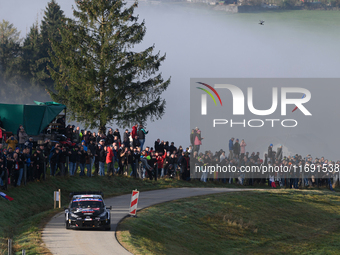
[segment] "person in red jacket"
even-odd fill
[[[162,156],[161,157],[157,151],[155,154],[156,155],[156,159],[158,164],[158,176],[163,177],[164,177],[164,171],[163,167],[164,159]]]
[[[108,146],[107,147],[106,161],[107,167],[107,172],[108,176],[113,175],[113,159],[114,155],[112,145]]]
[[[135,124],[132,128],[131,135],[132,139],[133,137],[134,139],[137,134],[137,132],[138,124]]]

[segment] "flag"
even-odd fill
[[[293,112],[298,109],[297,105],[292,111]],[[305,93],[302,97],[302,99],[306,96]]]
[[[10,197],[4,193],[2,192],[0,192],[0,196],[1,196],[6,199],[10,201],[14,200],[12,199],[14,198]]]

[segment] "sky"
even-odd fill
[[[146,145],[152,146],[157,138],[187,147],[190,143],[189,136],[190,130],[195,127],[190,126],[190,78],[322,78],[339,77],[338,72],[340,64],[340,50],[338,46],[340,20],[335,12],[293,12],[238,14],[229,14],[219,11],[213,11],[207,7],[184,3],[180,4],[164,3],[155,5],[142,3],[136,10],[141,20],[145,20],[147,31],[143,43],[135,47],[136,51],[144,49],[149,46],[154,44],[157,52],[166,53],[166,59],[160,69],[164,78],[171,77],[171,83],[168,89],[163,95],[166,101],[166,112],[161,120],[147,123],[148,134],[146,138]],[[8,20],[18,28],[23,36],[32,24],[41,18],[48,1],[38,0],[33,1],[19,0],[0,0],[0,19]],[[301,146],[297,149],[304,151],[313,145],[305,144],[307,138],[301,135],[294,138],[288,146],[296,147],[295,142]],[[67,17],[71,17],[73,1],[65,0],[58,0]],[[234,130],[226,130],[226,136],[220,140],[221,148],[227,150],[228,141],[233,134]],[[333,119],[332,125],[338,125],[336,112],[325,108],[325,117],[329,116]],[[330,98],[329,102],[336,102],[339,88],[335,88],[328,94]],[[327,150],[335,152],[340,141],[336,140],[336,145],[332,143]],[[249,150],[258,150],[259,142],[253,139],[257,146],[249,144]],[[307,133],[321,133],[319,126]],[[266,20],[264,27],[257,24],[260,19]],[[243,134],[245,139],[259,135]],[[269,143],[265,141],[263,150],[267,149]],[[277,139],[276,144],[282,143],[282,139]],[[336,157],[337,153],[332,153],[332,157]],[[323,154],[321,150],[315,154]],[[333,138],[338,135],[332,133]]]

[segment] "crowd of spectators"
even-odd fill
[[[67,175],[72,176],[76,175],[89,177],[98,176],[129,175],[134,177],[155,179],[168,176],[171,177],[181,174],[175,170],[183,169],[183,179],[188,179],[190,175],[188,168],[189,164],[189,152],[184,152],[182,147],[176,148],[173,142],[170,144],[166,141],[155,140],[154,147],[144,147],[146,136],[148,133],[142,125],[136,124],[132,127],[131,133],[127,128],[122,135],[118,129],[109,128],[107,134],[93,132],[69,125],[61,129],[64,137],[61,141],[51,141],[47,139],[40,143],[35,145],[32,137],[28,137],[22,125],[18,129],[16,136],[12,135],[0,144],[0,185],[3,189],[7,183],[16,186],[20,186],[24,177],[26,181],[41,181],[45,179],[47,174],[54,176],[58,175],[63,176]]]
[[[200,130],[197,128],[191,131],[190,139],[194,146],[194,151],[192,157],[192,164],[202,167],[203,166],[218,164],[222,166],[233,166],[238,170],[242,167],[249,166],[259,166],[256,168],[260,170],[260,166],[272,166],[272,170],[275,167],[287,166],[287,169],[290,169],[289,178],[283,173],[272,173],[267,176],[260,176],[263,178],[245,178],[245,174],[237,170],[237,174],[230,174],[228,178],[220,178],[221,181],[231,183],[236,182],[242,185],[252,185],[256,182],[261,184],[268,183],[271,187],[284,186],[297,189],[301,186],[310,186],[327,185],[333,192],[333,185],[339,179],[340,165],[340,161],[327,160],[323,156],[314,158],[310,155],[304,156],[297,154],[293,156],[284,156],[283,153],[282,145],[279,145],[276,151],[273,148],[273,144],[269,145],[267,153],[261,158],[260,152],[246,152],[246,143],[243,138],[241,142],[233,137],[228,142],[229,155],[222,149],[213,153],[211,151],[199,152],[202,138]],[[200,174],[201,181],[207,182],[207,174]]]
[[[154,147],[144,146],[148,131],[141,125],[135,123],[130,132],[127,128],[122,135],[118,129],[109,128],[107,134],[101,133],[100,134],[69,125],[62,129],[65,138],[60,141],[51,141],[47,138],[42,143],[34,145],[33,137],[28,137],[23,126],[19,127],[16,135],[11,136],[0,144],[0,185],[3,189],[8,183],[14,186],[20,186],[25,175],[25,181],[41,181],[45,179],[47,174],[54,176],[78,175],[87,177],[98,176],[129,175],[134,177],[154,179],[161,178],[180,178],[184,180],[190,180],[190,164],[201,166],[217,163],[227,166],[234,166],[238,168],[242,166],[271,165],[275,166],[284,165],[289,165],[317,167],[325,167],[330,168],[340,164],[340,162],[329,161],[323,157],[313,159],[310,155],[304,158],[300,155],[284,157],[281,145],[275,152],[271,143],[267,152],[262,159],[259,152],[246,152],[246,141],[232,138],[227,145],[229,155],[222,149],[214,153],[210,151],[200,152],[203,139],[199,128],[192,129],[190,136],[190,146],[184,149],[181,145],[177,148],[174,143],[158,139],[154,143]],[[263,184],[267,182],[274,187],[278,185],[298,188],[303,182],[304,186],[313,186],[318,181],[327,185],[332,189],[331,180],[334,176],[328,172],[320,179],[311,174],[307,174],[301,179],[299,175],[288,179],[278,174],[264,178],[246,178],[242,174],[222,179],[217,176],[210,178],[203,174],[195,177],[205,182],[209,179],[214,179],[219,181],[231,183],[235,182],[242,185],[252,185],[257,182]]]

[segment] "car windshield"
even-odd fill
[[[103,208],[104,206],[103,201],[101,200],[73,200],[71,204],[71,208]]]

